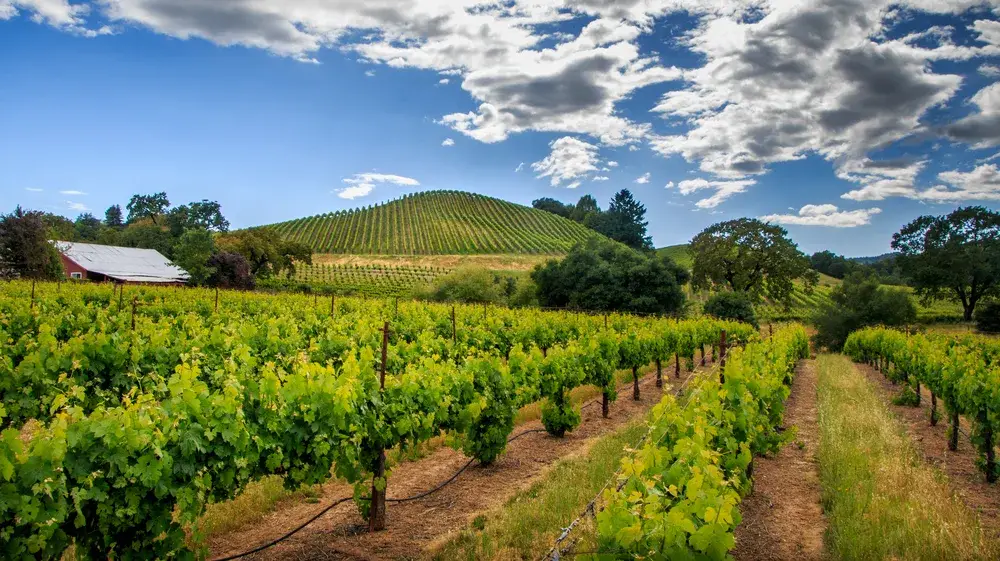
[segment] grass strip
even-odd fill
[[[818,358],[818,415],[820,434],[819,459],[823,506],[828,520],[827,547],[833,559],[865,560],[870,559],[924,560],[963,559],[996,559],[1000,553],[995,544],[984,536],[976,517],[951,491],[944,474],[924,463],[901,423],[890,411],[875,389],[845,356],[823,355]]]

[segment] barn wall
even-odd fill
[[[76,273],[81,273],[83,279],[87,279],[88,277],[87,271],[76,263],[64,255],[61,254],[60,256],[65,272],[67,278],[71,278],[71,273],[78,272]]]

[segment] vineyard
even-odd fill
[[[757,334],[744,325],[708,320],[680,321],[615,315],[603,316],[468,306],[451,307],[380,300],[280,296],[187,289],[10,283],[0,291],[0,335],[8,344],[0,368],[0,515],[0,546],[7,558],[57,558],[73,543],[79,556],[159,559],[188,551],[185,530],[209,503],[229,499],[248,483],[266,475],[280,474],[290,489],[335,478],[355,484],[355,501],[376,527],[392,477],[384,472],[384,450],[410,447],[447,433],[469,457],[488,465],[503,453],[519,407],[542,399],[542,424],[553,436],[567,434],[580,422],[580,412],[566,396],[577,386],[597,386],[606,416],[616,396],[616,370],[631,369],[638,393],[638,369],[652,362],[693,361],[697,350],[719,344],[722,329],[734,345],[748,344],[746,350],[733,349],[723,385],[706,378],[682,407],[665,402],[661,431],[684,441],[678,415],[710,424],[702,445],[720,447],[719,469],[732,471],[747,454],[764,447],[787,373],[786,362],[766,359],[792,355],[781,335],[764,344],[754,343]],[[744,409],[731,427],[729,413],[721,426],[711,410],[732,408],[739,401]],[[703,533],[691,537],[691,547],[701,551]],[[755,429],[737,427],[752,419]]]
[[[363,295],[373,297],[398,297],[411,295],[414,289],[426,285],[439,276],[449,273],[450,270],[440,267],[412,265],[389,265],[373,264],[363,265],[329,264],[301,264],[296,267],[295,284],[308,284],[313,291],[349,295]]]
[[[272,225],[286,238],[307,244],[317,253],[406,255],[411,254],[564,254],[576,243],[598,234],[577,223],[550,213],[482,195],[453,191],[429,191],[410,195],[384,204],[303,218]]]

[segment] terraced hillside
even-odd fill
[[[581,225],[550,213],[482,195],[455,191],[430,191],[410,195],[381,205],[308,217],[273,225],[286,238],[306,243],[317,253],[350,254],[425,255],[436,254],[557,254],[567,252],[572,245],[597,234]]]

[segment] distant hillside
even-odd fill
[[[689,244],[681,244],[677,245],[669,246],[657,249],[657,253],[668,256],[676,263],[687,269],[691,269],[693,266],[693,256],[690,251]]]
[[[897,257],[899,254],[891,252],[876,256],[866,257],[862,257],[848,258],[849,261],[851,261],[866,265],[869,265]]]
[[[577,223],[550,213],[482,195],[453,191],[429,191],[411,195],[377,206],[325,214],[294,220],[273,225],[284,237],[306,243],[319,253],[407,255],[464,254],[564,254],[576,243],[598,234]]]

